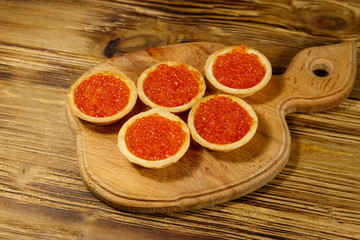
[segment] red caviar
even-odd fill
[[[99,73],[93,75],[88,79],[80,83],[75,92],[74,99],[76,107],[84,113],[89,116],[96,117],[107,117],[115,115],[118,112],[125,108],[129,101],[130,91],[129,87],[119,78],[115,76]]]
[[[191,101],[195,97],[196,97],[199,91],[199,86],[200,78],[199,74],[195,71],[189,69],[183,64],[179,65],[175,65],[159,64],[155,70],[149,73],[144,82],[143,87],[144,92],[147,97],[153,102],[161,106],[168,107],[175,107],[183,105]]]
[[[241,139],[250,129],[253,123],[253,119],[246,110],[239,104],[228,97],[220,96],[215,96],[207,101],[200,103],[199,107],[196,110],[194,118],[194,125],[197,132],[202,138],[211,143],[218,144],[228,144],[233,143]]]
[[[239,47],[236,47],[231,51],[217,57],[214,63],[212,71],[214,76],[217,81],[226,86],[230,88],[241,89],[251,88],[261,82],[261,81],[265,75],[266,69],[261,63],[258,56],[252,53],[246,53],[247,45],[243,45]]]
[[[155,114],[136,119],[134,123],[128,127],[125,137],[126,146],[131,153],[140,158],[147,160],[161,160],[174,155],[179,151],[185,140],[186,134],[182,128],[181,123],[179,122],[168,119],[156,113]]]

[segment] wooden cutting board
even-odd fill
[[[83,121],[73,116],[67,106],[66,110],[69,123],[76,136],[80,171],[85,185],[95,196],[109,205],[122,210],[141,212],[170,212],[192,210],[210,206],[234,199],[254,191],[267,183],[279,173],[287,163],[290,154],[291,140],[285,117],[288,113],[296,111],[307,112],[322,111],[336,106],[349,96],[355,79],[356,61],[356,54],[354,41],[333,45],[309,48],[302,51],[294,57],[286,72],[282,75],[274,75],[266,87],[254,95],[245,99],[253,107],[259,118],[259,127],[253,139],[246,145],[234,151],[223,153],[209,151],[192,141],[189,150],[179,162],[164,169],[146,169],[128,162],[119,151],[117,144],[117,135],[120,128],[127,119],[135,114],[148,109],[139,98],[133,111],[118,123],[108,126],[97,126]],[[114,57],[89,70],[118,68],[135,81],[144,69],[160,61],[171,60],[187,63],[194,66],[204,74],[203,67],[208,55],[225,46],[214,43],[201,42],[174,45],[138,51]],[[219,93],[207,83],[206,95]],[[188,112],[179,115],[186,121]]]

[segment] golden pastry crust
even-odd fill
[[[204,147],[211,150],[221,152],[234,150],[242,146],[251,140],[255,134],[257,129],[258,123],[258,119],[256,114],[252,107],[243,100],[234,96],[229,95],[225,94],[218,94],[214,95],[210,95],[203,98],[195,105],[191,109],[188,116],[188,126],[190,130],[192,138],[198,143]],[[206,102],[211,99],[217,97],[225,97],[229,98],[234,101],[238,104],[243,107],[252,119],[252,124],[250,128],[246,134],[242,138],[235,142],[227,144],[222,144],[212,143],[206,140],[202,137],[200,135],[197,131],[195,127],[194,121],[197,109],[201,103]]]
[[[255,93],[267,85],[272,76],[272,67],[270,61],[260,52],[252,48],[245,48],[244,51],[249,54],[254,54],[258,56],[261,63],[265,69],[265,74],[262,80],[256,85],[252,87],[243,89],[237,88],[231,88],[222,84],[214,77],[213,70],[213,66],[217,57],[224,54],[231,52],[235,48],[241,46],[231,46],[220,49],[212,54],[207,58],[205,66],[204,65],[205,74],[210,83],[216,88],[227,94],[236,95],[237,97],[244,98],[251,95]]]
[[[163,168],[175,163],[185,154],[188,149],[190,145],[190,132],[185,122],[180,118],[174,114],[169,112],[165,109],[161,108],[155,108],[144,112],[142,112],[134,116],[127,121],[121,128],[118,135],[118,146],[122,154],[131,162],[144,167],[149,168],[157,169],[159,168]],[[181,123],[181,129],[185,132],[185,137],[183,142],[179,150],[173,155],[163,159],[159,160],[149,160],[141,158],[133,154],[128,148],[126,142],[126,136],[128,128],[138,119],[148,116],[155,115],[153,114],[157,114],[169,120]]]
[[[77,117],[84,120],[94,124],[101,125],[108,125],[114,123],[118,121],[132,110],[136,102],[137,98],[137,91],[135,83],[129,78],[120,71],[108,70],[93,71],[89,72],[82,75],[69,89],[67,93],[67,99],[68,105],[72,113]],[[127,104],[122,110],[111,116],[105,117],[96,117],[90,116],[84,113],[76,106],[74,96],[75,96],[75,92],[77,88],[83,81],[88,80],[92,76],[100,73],[106,75],[111,75],[119,78],[126,84],[130,91],[129,99]]]
[[[145,104],[152,108],[160,107],[164,108],[168,111],[174,113],[180,113],[185,111],[191,108],[198,100],[202,98],[205,92],[206,86],[204,79],[201,73],[195,68],[194,67],[187,64],[182,63],[173,61],[165,61],[154,65],[143,71],[138,80],[137,85],[137,86],[139,97]],[[144,89],[144,83],[146,79],[151,72],[155,71],[157,67],[162,64],[164,64],[169,66],[180,65],[184,65],[187,69],[198,73],[199,79],[199,90],[196,96],[192,98],[192,100],[182,105],[173,107],[162,106],[156,103],[149,99],[149,97],[145,94]]]

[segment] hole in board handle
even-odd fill
[[[315,58],[308,62],[308,66],[307,69],[309,72],[317,77],[323,78],[326,77],[331,76],[335,71],[335,64],[331,61],[327,59],[323,58]]]
[[[319,69],[321,68],[313,70],[313,74],[319,77],[326,77],[330,74],[324,69]]]

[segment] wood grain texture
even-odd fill
[[[258,130],[251,142],[236,150],[225,153],[216,153],[205,149],[193,142],[190,149],[178,163],[164,169],[145,169],[132,164],[118,151],[117,136],[120,128],[127,119],[142,111],[149,110],[140,100],[134,110],[118,123],[110,126],[94,126],[75,117],[67,107],[69,122],[76,135],[80,169],[84,183],[97,197],[111,206],[128,211],[143,212],[170,212],[199,209],[232,200],[258,189],[275,177],[287,163],[290,154],[291,138],[284,118],[286,114],[296,111],[311,112],[324,110],[335,107],[347,98],[355,81],[355,46],[352,42],[322,47],[315,47],[303,50],[294,58],[286,72],[282,75],[274,76],[266,87],[246,100],[254,109],[259,119]],[[109,59],[84,73],[118,69],[136,82],[143,71],[153,65],[165,61],[176,61],[192,65],[203,74],[207,56],[225,46],[212,43],[202,42],[172,45],[129,53]],[[206,95],[222,93],[207,83]],[[328,76],[316,76],[318,70],[326,71]],[[186,119],[187,111],[181,115]]]
[[[266,1],[91,1],[17,1],[0,1],[0,4],[0,116],[0,239],[235,239],[359,239],[360,154],[359,150],[360,136],[360,81],[359,4],[358,0],[290,1],[286,0]],[[301,49],[351,40],[356,42],[357,56],[356,81],[348,99],[336,108],[316,113],[291,113],[286,116],[292,140],[289,161],[283,170],[268,184],[254,192],[241,198],[205,209],[183,213],[157,214],[129,213],[113,209],[95,198],[82,183],[77,161],[75,137],[68,125],[65,113],[65,97],[68,87],[84,72],[105,60],[104,51],[109,41],[121,38],[115,49],[115,54],[178,43],[200,41],[215,42],[227,45],[243,43],[254,46],[268,56],[274,67],[275,74],[283,74],[291,60]]]

